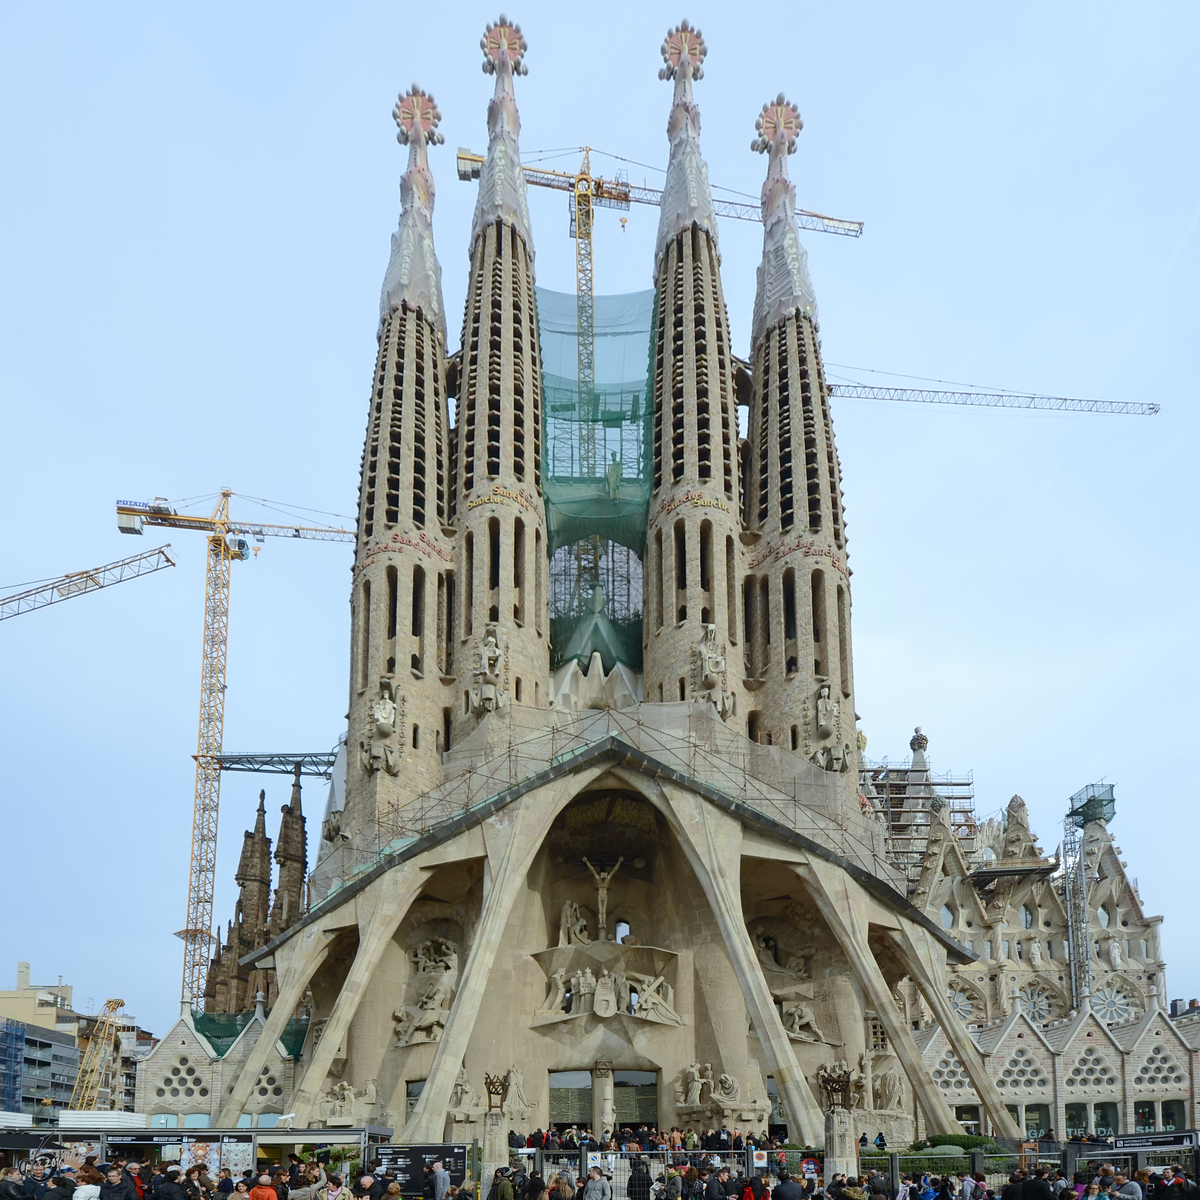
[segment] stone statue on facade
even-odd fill
[[[856,756],[849,752],[849,748],[843,745],[841,726],[841,706],[837,699],[833,697],[831,687],[827,680],[819,685],[815,706],[815,737],[816,747],[811,756],[813,762],[822,769],[833,772],[842,772],[850,769]]]
[[[703,1103],[703,1087],[707,1086],[709,1090],[709,1100],[713,1098],[715,1084],[713,1072],[711,1064],[705,1063],[701,1075],[701,1103]]]
[[[1031,966],[1035,969],[1040,969],[1043,964],[1043,949],[1040,937],[1035,936],[1028,944],[1029,959]]]
[[[498,644],[496,626],[487,625],[483,643],[478,654],[477,667],[474,673],[474,687],[471,694],[472,709],[476,716],[503,708],[504,698],[502,681],[503,653]]]
[[[686,1094],[684,1102],[687,1107],[696,1107],[700,1105],[700,1098],[703,1081],[699,1062],[693,1062],[683,1071]]]
[[[598,871],[586,857],[582,860],[588,867],[597,884],[597,907],[598,919],[597,941],[608,941],[607,926],[607,913],[608,891],[610,883],[624,861],[623,857],[619,858],[615,866],[608,871]]]
[[[593,1006],[592,1011],[600,1018],[608,1018],[615,1015],[618,1011],[615,981],[611,973],[605,967],[596,982],[593,998]]]
[[[1113,970],[1120,970],[1123,966],[1123,957],[1121,947],[1118,938],[1114,936],[1109,939],[1108,948],[1108,956],[1110,965]]]
[[[562,1012],[566,989],[565,976],[566,968],[559,968],[549,977],[550,995],[534,1015],[538,1016],[554,1014]]]
[[[397,706],[392,682],[386,678],[379,681],[380,694],[372,705],[365,735],[359,742],[360,765],[371,774],[383,768],[388,774],[398,775],[402,761],[402,754],[396,739],[396,733],[402,721],[403,714],[402,707]]]
[[[393,1014],[398,1047],[421,1042],[439,1040],[453,1003],[458,977],[458,948],[456,943],[446,938],[434,937],[408,950],[408,957],[414,969],[417,991],[415,1002],[400,1005]]]
[[[736,1078],[726,1073],[721,1073],[712,1092],[712,1097],[716,1102],[726,1105],[737,1105],[740,1100],[740,1085]]]
[[[592,940],[588,932],[587,923],[578,904],[573,901],[566,901],[561,909],[558,946],[563,947],[570,945],[588,945]]]
[[[523,1092],[523,1075],[518,1066],[513,1065],[508,1072],[502,1106],[502,1110],[507,1114],[527,1112],[533,1108]]]
[[[797,1040],[823,1042],[824,1036],[816,1024],[812,1008],[799,1001],[784,1006],[783,1011],[784,1026],[788,1036]]]
[[[895,1060],[886,1062],[882,1070],[875,1074],[873,1084],[875,1110],[891,1111],[903,1108],[903,1078]]]
[[[629,979],[637,987],[638,995],[636,1015],[644,1019],[668,1024],[679,1025],[683,1023],[673,1004],[674,998],[673,990],[663,975],[651,976],[630,972]]]
[[[464,1111],[482,1107],[482,1100],[471,1084],[464,1068],[460,1068],[451,1094],[450,1109]]]

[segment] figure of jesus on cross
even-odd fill
[[[608,940],[606,923],[608,891],[609,884],[623,862],[623,857],[619,858],[616,864],[611,870],[598,872],[586,857],[582,860],[589,868],[597,884],[598,891],[597,906],[598,940]]]

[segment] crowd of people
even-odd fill
[[[539,1149],[547,1153],[568,1153],[575,1155],[582,1151],[594,1150],[631,1153],[646,1152],[662,1155],[671,1153],[737,1153],[747,1149],[783,1148],[784,1139],[771,1137],[766,1130],[758,1132],[727,1127],[700,1129],[672,1127],[669,1131],[661,1131],[652,1124],[618,1126],[597,1137],[590,1128],[573,1126],[563,1131],[537,1129],[528,1135],[509,1130],[510,1149]]]

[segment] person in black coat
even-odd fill
[[[136,1188],[132,1180],[127,1180],[119,1167],[113,1166],[106,1171],[105,1181],[100,1186],[100,1200],[138,1200]]]
[[[634,1161],[627,1185],[627,1192],[628,1200],[650,1200],[652,1183],[651,1178],[643,1160],[639,1158]]]
[[[178,1166],[171,1166],[167,1171],[155,1192],[155,1200],[187,1200],[184,1191],[180,1184],[181,1173]],[[101,1185],[101,1200],[110,1200],[110,1197],[105,1195],[105,1185]],[[134,1197],[123,1196],[120,1200],[136,1200],[136,1192]],[[117,1196],[113,1194],[111,1200],[119,1200]]]
[[[1046,1176],[1046,1167],[1038,1166],[1031,1177],[1026,1179],[1022,1187],[1022,1200],[1053,1200],[1053,1193]]]

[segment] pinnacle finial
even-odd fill
[[[415,82],[408,91],[400,95],[393,111],[393,117],[398,127],[397,140],[402,145],[409,145],[419,128],[422,140],[429,145],[443,144],[445,137],[438,132],[441,115],[432,95],[424,90]]]
[[[677,78],[682,64],[686,61],[691,67],[691,78],[698,81],[704,77],[702,64],[707,52],[705,43],[700,30],[692,27],[686,18],[677,26],[668,32],[661,49],[665,66],[659,70],[659,79],[670,80]]]
[[[497,22],[488,25],[479,44],[484,53],[483,72],[493,75],[503,62],[510,64],[513,75],[527,75],[528,71],[523,59],[528,47],[519,25],[510,23],[502,12]]]
[[[786,151],[790,154],[795,152],[797,137],[804,125],[797,107],[785,98],[781,91],[774,101],[765,104],[754,126],[759,136],[750,143],[751,150],[761,153],[769,151],[776,142],[786,142]]]

